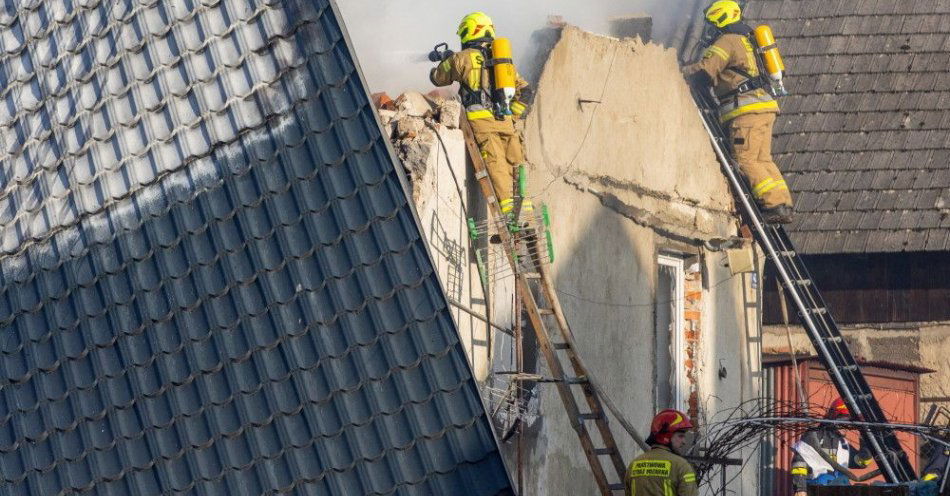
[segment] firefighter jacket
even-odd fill
[[[460,83],[459,92],[468,120],[473,120],[494,118],[492,94],[493,93],[491,69],[485,62],[490,59],[490,52],[474,47],[469,47],[448,57],[430,72],[430,81],[437,86],[447,86],[455,82]],[[511,104],[512,113],[516,116],[520,116],[526,111],[527,101],[528,84],[521,76],[517,74],[515,97]]]
[[[698,491],[696,477],[693,467],[682,457],[676,454],[668,447],[660,445],[654,445],[650,450],[642,454],[633,460],[628,468],[626,480],[627,496],[698,496]]]
[[[753,44],[748,35],[752,31],[746,24],[729,25],[726,31],[710,46],[705,50],[701,60],[684,68],[685,75],[690,76],[703,70],[714,87],[714,92],[720,104],[719,111],[721,122],[725,123],[743,114],[762,113],[779,113],[779,105],[761,84],[756,84],[760,74]]]
[[[941,479],[945,472],[947,463],[950,462],[950,449],[943,446],[937,446],[934,451],[923,470],[921,471],[922,475],[921,479],[925,481],[937,481]]]
[[[808,481],[817,478],[822,475],[838,471],[822,457],[822,453],[841,466],[850,469],[866,468],[872,458],[866,450],[853,448],[836,429],[826,426],[807,431],[802,435],[801,439],[792,446],[794,452],[791,471],[793,486],[796,492],[807,490]]]

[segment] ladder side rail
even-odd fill
[[[586,367],[581,361],[576,349],[576,342],[569,324],[564,314],[550,276],[548,267],[540,261],[536,261],[536,266],[541,274],[540,285],[546,302],[553,309],[555,318],[562,338],[570,347],[569,359],[577,377],[588,378],[588,373]],[[599,413],[600,417],[596,422],[604,447],[610,451],[611,462],[619,478],[623,480],[626,475],[626,466],[620,455],[619,449],[610,429],[604,408],[589,382],[581,385],[584,391],[584,396],[592,412]]]
[[[844,341],[839,327],[835,321],[832,312],[827,312],[816,314],[814,318],[820,329],[824,329],[826,335],[835,339],[830,344],[829,349],[840,358],[834,363],[839,367],[843,365],[854,367],[845,369],[843,375],[852,385],[851,389],[863,393],[855,398],[859,405],[859,410],[863,412],[865,420],[886,424],[888,420],[864,375],[859,371],[857,361]],[[894,468],[897,475],[905,480],[915,480],[916,475],[907,455],[893,431],[877,431],[873,432],[862,430],[862,435],[866,441],[868,435],[879,437],[881,442],[891,451],[897,455]],[[813,308],[829,308],[801,257],[789,257],[791,268],[796,272],[798,280],[808,280],[810,284],[797,288],[814,304]],[[772,234],[785,250],[795,250],[786,231],[780,227],[772,227]],[[826,369],[831,364],[825,364]]]
[[[693,89],[693,96],[700,104],[700,117],[729,180],[756,229],[760,239],[767,248],[767,253],[779,268],[789,269],[776,252],[795,252],[794,247],[783,228],[775,229],[765,225],[761,221],[762,217],[757,205],[753,202],[743,179],[735,174],[735,168],[724,152],[727,134],[717,118],[709,117],[709,112],[703,109],[716,108],[711,94],[704,94]],[[862,412],[877,412],[881,408],[872,397],[870,402],[863,401],[859,404],[856,397],[849,393],[855,388],[848,383],[852,383],[860,389],[870,391],[864,378],[860,371],[843,375],[838,367],[828,367],[837,363],[837,359],[856,364],[849,350],[830,340],[833,346],[829,348],[821,338],[823,333],[828,338],[840,337],[840,333],[836,325],[831,329],[823,320],[820,327],[815,325],[809,314],[807,318],[802,316],[812,342],[819,351],[819,356],[845,400],[856,407],[852,410]],[[875,435],[869,431],[862,430],[862,435],[869,441],[876,458],[890,481],[897,481],[896,474],[885,469],[891,464]],[[812,280],[803,263],[796,263],[791,266],[799,273],[795,275],[795,280],[807,279]],[[818,295],[818,300],[813,299],[808,291],[810,308],[827,308],[819,292],[815,291]],[[806,314],[804,301],[799,298],[795,301],[800,313]],[[782,273],[779,269],[785,286],[790,288],[790,274]],[[912,471],[902,470],[906,475],[903,480],[910,480],[914,478]],[[906,462],[906,454],[898,444],[897,451]],[[781,247],[768,247],[769,241]],[[800,293],[790,289],[793,295]],[[891,432],[889,437],[897,438]],[[857,384],[865,384],[863,389]],[[909,463],[900,464],[909,467]],[[830,315],[830,312],[819,316]],[[854,376],[861,378],[856,380]]]
[[[519,281],[518,288],[532,324],[536,331],[539,347],[544,355],[555,381],[555,385],[563,403],[572,428],[577,432],[583,449],[591,467],[596,482],[602,494],[610,495],[611,491],[606,474],[595,451],[592,440],[581,418],[574,394],[565,380],[565,374],[547,333],[537,302],[526,280],[523,275],[518,275]]]
[[[713,147],[734,190],[741,194],[736,195],[744,208],[750,215],[750,219],[759,235],[760,241],[768,254],[773,258],[778,273],[786,287],[793,288],[791,277],[783,262],[781,263],[773,242],[766,229],[756,206],[751,203],[741,178],[736,174],[734,166],[723,150],[721,140],[713,139]],[[809,312],[808,308],[796,289],[789,292],[801,313],[803,322],[820,354],[830,361],[831,353],[826,342],[822,339],[818,329]],[[855,415],[864,415],[840,370],[835,366],[828,370],[834,382],[850,408],[853,404]],[[874,436],[868,436],[877,460],[888,480],[892,482],[900,482],[882,446]],[[700,108],[699,113],[705,128],[710,136],[715,136],[707,120],[707,116]]]
[[[536,299],[524,274],[515,270],[516,287],[522,297],[522,301],[532,323],[539,346],[555,381],[556,388],[572,427],[576,432],[591,469],[596,484],[603,496],[610,496],[613,491],[595,448],[591,436],[583,422],[574,394],[565,380],[563,368],[550,340]],[[492,215],[501,218],[501,213],[494,190],[474,140],[474,135],[468,122],[463,119],[461,126],[465,139],[468,153],[474,164],[476,176]],[[507,260],[514,270],[518,265],[514,252],[515,242],[507,229],[502,228],[498,230]],[[613,438],[608,429],[605,439],[613,442]],[[569,341],[572,350],[576,350],[573,341]],[[561,312],[560,306],[555,304],[556,312]],[[614,443],[616,456],[620,456]]]

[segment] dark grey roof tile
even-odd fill
[[[824,253],[837,253],[842,251],[847,237],[847,235],[841,231],[836,231],[827,233],[827,238],[821,250]]]
[[[921,210],[934,209],[937,205],[938,198],[940,198],[942,191],[938,189],[921,190],[915,205],[916,209]]]
[[[836,212],[824,212],[814,216],[810,223],[810,227],[819,231],[831,231],[836,229],[839,221],[840,214]]]
[[[869,231],[853,231],[846,233],[846,238],[843,244],[841,251],[845,253],[861,253],[865,251],[868,245]]]
[[[875,205],[875,210],[874,214],[879,216],[884,213],[880,211],[890,210],[895,208],[899,196],[897,192],[893,190],[887,190],[883,191],[877,191],[877,201]]]
[[[881,218],[881,213],[874,211],[865,211],[862,215],[858,223],[858,230],[872,231],[880,228]]]
[[[885,230],[893,230],[902,228],[901,221],[904,211],[896,211],[891,210],[868,215],[876,215],[880,217],[880,221],[876,229]]]
[[[859,223],[864,212],[845,210],[837,212],[838,218],[838,222],[837,229],[846,231],[858,229]]]
[[[906,190],[899,193],[893,208],[902,209],[914,209],[916,205],[918,197],[920,196],[920,191],[914,190]]]
[[[926,231],[928,234],[925,246],[925,250],[932,251],[945,250],[945,248],[950,242],[950,231],[943,229],[935,229]]]
[[[797,244],[803,252],[808,253],[821,252],[825,243],[826,233],[820,232],[809,232],[801,234],[801,239],[797,241]]]
[[[923,181],[915,181],[915,185],[920,184],[927,184],[931,187],[940,188],[946,188],[950,187],[950,168],[945,168],[941,170],[937,169],[933,170],[928,182],[926,179]],[[932,171],[920,171],[919,173],[922,177],[923,175]]]
[[[931,210],[926,211],[916,211],[913,215],[916,221],[912,226],[909,220],[905,227],[911,228],[926,229],[934,229],[939,227],[941,218],[941,214],[937,211]]]
[[[11,423],[0,421],[0,445],[36,439],[26,464],[1,453],[5,483],[19,486],[39,472],[54,473],[41,493],[92,489],[120,494],[200,490],[224,494],[239,486],[253,493],[300,490],[321,493],[388,493],[401,486],[408,493],[503,493],[509,482],[422,241],[333,10],[324,0],[305,6],[290,23],[278,4],[258,6],[258,15],[227,1],[182,8],[174,18],[143,9],[144,29],[156,32],[175,26],[165,38],[140,38],[138,47],[117,61],[127,73],[142,80],[156,70],[156,78],[125,94],[98,93],[111,122],[134,131],[117,134],[117,147],[81,156],[75,165],[76,212],[129,212],[108,219],[112,227],[67,242],[59,235],[29,239],[25,251],[39,271],[9,270],[24,256],[3,252],[5,291],[16,297],[0,299],[0,320],[14,325],[23,339],[19,352],[4,354],[2,370],[19,396],[19,440],[1,435]],[[392,428],[407,434],[400,445],[389,444],[397,434],[373,427],[414,407],[441,424],[430,426],[425,457],[440,453],[439,475],[425,461],[398,458],[419,439],[418,418]],[[22,108],[41,109],[28,67],[8,58],[5,84],[28,85]],[[211,47],[186,67],[165,65],[183,47],[193,50]],[[92,115],[87,136],[106,137],[107,120],[102,112]],[[257,56],[254,81],[229,68],[243,64]],[[5,201],[5,212],[43,207],[43,198],[27,206]],[[150,149],[141,166],[131,163],[126,153]],[[162,104],[165,91],[185,95],[174,105]],[[172,121],[201,123],[175,135]],[[182,170],[189,174],[183,184],[161,182]],[[92,66],[83,66],[78,81],[99,77]],[[233,96],[254,91],[268,93],[264,99]],[[148,182],[180,189],[145,191]],[[56,121],[65,126],[70,113],[57,110]],[[49,87],[58,92],[68,81],[60,77]],[[73,149],[81,144],[73,136],[62,142]],[[121,484],[102,479],[126,473]],[[62,447],[56,454],[49,449],[52,438]],[[42,301],[50,311],[46,317],[37,311]],[[5,123],[21,114],[0,114]],[[54,171],[63,161],[42,165]],[[132,22],[119,15],[108,22]],[[223,110],[202,116],[202,109]]]
[[[922,251],[926,248],[927,232],[925,231],[920,231],[910,230],[906,232],[906,238],[901,248],[904,251],[913,252],[918,251]]]

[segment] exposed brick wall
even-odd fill
[[[687,380],[689,381],[689,397],[688,401],[689,409],[688,414],[693,418],[697,418],[699,411],[698,387],[699,373],[699,362],[701,331],[702,283],[701,271],[690,271],[688,266],[685,275],[685,302],[684,309],[685,339],[687,348],[686,355]]]

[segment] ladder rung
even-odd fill
[[[477,170],[475,174],[476,179],[481,179],[487,177],[488,177],[488,173],[486,169],[480,169],[482,170]]]
[[[809,279],[799,279],[795,281],[796,284],[800,286],[809,286],[813,284],[813,282]]]
[[[613,484],[609,484],[608,487],[611,491],[616,491],[623,490],[627,489],[623,483],[615,483]]]
[[[823,307],[819,307],[821,308],[815,308],[809,309],[809,312],[813,314],[818,314],[823,315],[828,313],[828,312],[827,308]]]
[[[578,417],[580,421],[591,420],[598,420],[602,418],[604,416],[600,413],[581,413]]]
[[[831,342],[838,343],[842,342],[842,337],[840,336],[832,336],[834,337],[830,337],[822,338],[826,341]]]
[[[582,377],[577,377],[567,378],[563,381],[567,384],[572,385],[585,384],[589,382],[589,381],[586,377],[580,376]]]
[[[781,256],[786,257],[793,257],[797,255],[796,251],[790,250],[785,250],[784,251],[780,251],[776,252]]]
[[[540,308],[539,307],[538,312],[543,315],[552,315],[555,313],[553,309],[545,308]]]
[[[541,275],[539,273],[533,272],[528,272],[530,273],[525,273],[524,276],[527,279],[541,279]]]
[[[842,366],[838,368],[849,371],[853,371],[858,370],[858,366],[856,365],[849,365],[845,366]]]
[[[610,448],[598,448],[594,450],[594,454],[603,456],[604,455],[611,455],[615,453],[615,450]]]
[[[556,350],[566,350],[571,348],[569,344],[565,342],[562,342],[558,343],[552,343],[552,348]]]

